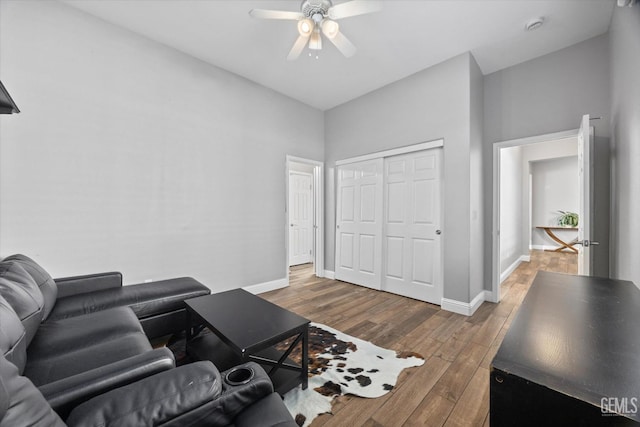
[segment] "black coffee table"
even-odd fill
[[[302,384],[302,388],[306,389],[308,385],[308,332],[309,320],[269,302],[242,289],[237,289],[229,291],[185,300],[187,317],[187,352],[190,344],[202,329],[192,325],[202,324],[213,332],[237,357],[237,363],[254,361],[262,365],[273,381],[275,390],[282,394],[297,384]],[[301,366],[287,358],[299,342],[302,346],[302,359]],[[285,352],[275,350],[273,346],[295,335],[295,339]],[[211,354],[208,358],[216,363],[215,354]],[[219,348],[212,347],[209,352],[219,352]]]

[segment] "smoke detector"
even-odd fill
[[[526,23],[525,28],[526,31],[533,31],[539,29],[544,23],[545,18],[543,17],[539,17],[532,19]]]

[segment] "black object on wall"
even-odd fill
[[[20,111],[1,81],[0,82],[0,114],[8,114],[19,113]]]

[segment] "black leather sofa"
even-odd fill
[[[260,412],[261,425],[295,425],[264,371],[253,363],[248,367],[256,375],[246,384],[230,384],[223,380],[215,366],[209,362],[199,362],[176,368],[173,354],[166,348],[152,349],[146,330],[153,338],[184,327],[184,319],[176,325],[176,319],[183,319],[183,299],[210,293],[208,289],[193,279],[179,279],[123,287],[120,273],[112,273],[54,280],[34,261],[22,254],[4,258],[0,264],[0,425],[61,425],[63,418],[71,425],[107,425],[114,420],[121,425],[244,425],[243,420],[257,421],[255,411]]]
[[[33,260],[23,255],[13,255],[4,259],[3,262],[16,261],[29,273],[36,282],[44,297],[45,309],[43,320],[55,320],[64,319],[116,307],[128,307],[132,309],[148,338],[152,339],[178,332],[183,328],[186,320],[183,300],[210,294],[209,288],[190,277],[184,277],[139,284],[123,286],[123,275],[118,272],[112,272],[54,279],[40,266]]]
[[[40,392],[26,377],[19,375],[17,367],[0,355],[0,427],[40,426],[45,427],[71,426],[76,427],[137,426],[189,427],[194,426],[269,427],[297,427],[278,394],[274,392],[270,381],[260,366],[252,362],[242,366],[259,372],[247,386],[230,386],[224,381],[225,373],[220,374],[210,361],[196,362],[154,375],[95,397],[73,409],[65,421],[54,411]]]

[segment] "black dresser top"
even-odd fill
[[[521,377],[554,390],[600,407],[602,397],[640,398],[640,291],[632,282],[582,276],[575,276],[539,271],[492,363],[493,368]]]

